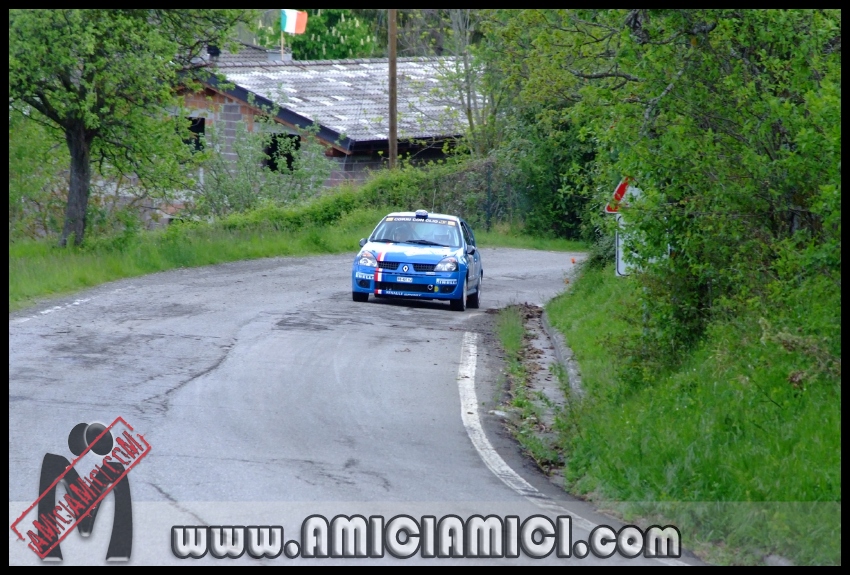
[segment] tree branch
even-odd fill
[[[582,73],[574,70],[569,70],[574,76],[585,79],[617,78],[621,78],[628,81],[637,82],[644,81],[640,78],[623,72],[605,72],[589,74]]]
[[[658,96],[649,100],[648,105],[644,112],[644,121],[641,130],[643,133],[650,120],[652,115],[661,99],[663,99],[673,88],[676,82],[684,73],[687,67],[688,62],[686,61],[684,65],[674,78]]]

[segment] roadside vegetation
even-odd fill
[[[164,230],[108,238],[79,247],[60,249],[48,242],[29,240],[10,245],[9,311],[27,306],[40,298],[67,294],[113,280],[184,267],[200,266],[254,258],[285,256],[301,256],[347,252],[356,253],[358,239],[371,231],[375,221],[375,213],[358,211],[343,218],[333,226],[306,225],[298,230],[248,229],[228,229],[206,224],[173,224]]]
[[[678,9],[674,10],[401,10],[399,46],[405,56],[452,56],[434,87],[462,117],[465,134],[446,144],[447,158],[424,166],[407,157],[400,169],[376,171],[363,186],[323,190],[328,161],[318,148],[289,149],[291,168],[272,174],[267,167],[284,159],[265,156],[268,134],[240,132],[236,169],[190,141],[188,121],[152,118],[147,102],[177,106],[173,64],[186,60],[94,58],[78,89],[65,91],[67,72],[88,56],[78,50],[105,39],[136,55],[184,52],[187,36],[222,39],[233,24],[259,21],[258,41],[277,42],[277,28],[253,13],[200,12],[203,29],[187,28],[169,12],[69,11],[70,31],[56,38],[58,12],[12,11],[10,18],[10,144],[10,309],[109,280],[167,269],[256,257],[352,252],[381,215],[393,209],[422,209],[461,215],[471,223],[481,246],[589,251],[588,263],[574,289],[549,304],[550,319],[564,332],[581,365],[587,399],[570,403],[560,418],[558,456],[566,461],[566,488],[594,499],[627,502],[626,515],[668,518],[713,561],[757,563],[773,553],[803,564],[840,563],[841,238],[841,10]],[[373,9],[311,12],[310,39],[303,35],[296,49],[317,58],[335,41],[334,57],[383,55],[385,12]],[[116,182],[140,202],[185,200],[182,221],[156,232],[142,231],[136,207],[111,201],[102,188],[90,198],[86,182]],[[611,267],[617,221],[603,210],[619,182],[626,180],[641,192],[618,205],[631,277],[616,278]],[[86,95],[129,73],[129,82],[116,82],[145,96],[116,116]],[[123,31],[162,19],[174,25],[139,39]],[[80,151],[65,137],[88,126],[92,139]],[[499,328],[515,347],[515,320],[504,316]],[[138,87],[135,78],[148,66],[161,81]],[[509,369],[522,378],[522,365],[508,352]],[[107,102],[124,102],[126,94],[109,93]],[[69,197],[87,200],[67,210]],[[201,166],[210,177],[194,181]],[[153,39],[155,51],[139,49]]]
[[[554,406],[545,394],[532,388],[531,382],[534,372],[541,368],[533,363],[535,354],[530,347],[526,322],[541,315],[541,309],[527,304],[514,304],[499,310],[496,317],[495,328],[503,350],[506,364],[506,400],[503,408],[507,410],[507,421],[519,443],[545,473],[549,474],[555,469],[560,469],[563,465],[563,454],[556,442],[556,438],[549,429],[555,421],[550,421],[543,412]],[[564,375],[557,364],[553,364],[554,371],[559,380]]]
[[[236,212],[211,221],[175,221],[165,229],[150,231],[140,229],[139,222],[127,217],[120,228],[90,234],[81,246],[58,247],[49,239],[21,238],[9,244],[9,310],[13,311],[29,305],[40,298],[64,295],[109,281],[177,268],[207,265],[254,258],[342,253],[356,254],[359,239],[368,236],[381,217],[391,210],[411,210],[423,205],[415,170],[409,168],[394,175],[380,174],[361,187],[345,187],[328,194],[300,204],[282,206],[268,203],[248,211]],[[574,251],[585,249],[587,244],[572,240],[525,235],[520,223],[501,222],[489,231],[483,229],[475,235],[479,246]],[[404,187],[406,179],[413,180]]]
[[[800,564],[839,564],[841,559],[841,523],[840,358],[833,347],[840,333],[840,319],[831,312],[840,295],[828,286],[810,285],[797,293],[779,295],[767,313],[755,307],[711,324],[700,344],[674,364],[659,365],[654,373],[644,373],[635,358],[635,347],[642,345],[641,308],[635,293],[636,277],[616,277],[612,266],[597,259],[585,266],[572,288],[545,306],[554,327],[565,334],[580,366],[584,397],[574,397],[563,373],[559,374],[566,405],[555,412],[554,434],[539,430],[541,404],[527,386],[534,358],[529,358],[523,306],[511,306],[499,311],[494,324],[505,355],[508,422],[520,444],[544,471],[562,470],[566,488],[644,527],[654,524],[675,524],[684,535],[686,547],[712,563],[759,564],[771,556]],[[800,329],[799,317],[808,317],[808,330]]]
[[[581,368],[586,399],[561,415],[559,446],[566,459],[567,488],[614,507],[631,518],[662,519],[679,526],[689,545],[714,562],[757,563],[773,553],[799,564],[839,564],[841,559],[841,454],[840,317],[833,311],[840,306],[840,292],[827,282],[813,281],[792,293],[776,294],[767,307],[751,305],[710,323],[702,340],[674,363],[657,363],[651,368],[633,358],[654,354],[642,349],[641,305],[636,295],[637,278],[616,278],[612,266],[588,268],[573,288],[546,306],[554,326],[565,334]]]

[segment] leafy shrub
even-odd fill
[[[253,129],[250,133],[243,122],[237,123],[235,136],[229,141],[214,124],[204,136],[203,177],[198,179],[190,211],[197,215],[222,217],[235,213],[241,213],[268,204],[280,206],[291,205],[318,195],[331,173],[331,162],[324,154],[324,149],[312,136],[310,129],[297,136],[275,133],[273,123],[256,116]]]

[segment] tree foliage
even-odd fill
[[[219,10],[10,10],[9,106],[26,113],[28,118],[60,131],[70,152],[70,175],[61,246],[73,235],[76,243],[81,243],[84,237],[93,166],[136,176],[154,186],[178,188],[184,173],[179,164],[187,152],[176,129],[175,120],[166,113],[166,106],[174,102],[174,89],[181,74],[190,73],[200,67],[199,54],[210,44],[221,44],[235,24],[246,16],[246,12]]]
[[[32,121],[28,117],[16,110],[10,110],[9,119],[9,233],[10,239],[22,237],[37,238],[58,233],[62,226],[62,213],[67,192],[66,172],[69,160],[66,147],[58,132]]]
[[[695,339],[714,313],[776,290],[776,282],[801,281],[813,274],[840,274],[840,11],[804,10],[550,10],[513,13],[496,21],[492,33],[501,37],[503,75],[514,88],[516,110],[533,110],[539,127],[550,117],[562,117],[574,132],[573,139],[593,145],[592,163],[585,164],[591,179],[580,191],[590,200],[589,222],[607,235],[613,229],[600,210],[621,178],[629,175],[644,192],[642,200],[625,211],[644,285],[645,335],[654,342],[645,349],[674,354]],[[553,129],[535,149],[564,149]],[[569,173],[569,166],[561,164],[559,173]]]
[[[285,45],[291,48],[293,58],[297,60],[317,60],[373,57],[384,54],[385,46],[379,43],[375,10],[329,9],[309,9],[306,29],[303,34],[284,34]],[[280,47],[281,37],[280,10],[270,10],[259,17],[254,28],[258,44],[269,48]]]

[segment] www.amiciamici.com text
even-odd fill
[[[252,558],[381,558],[388,555],[402,560],[416,556],[427,558],[518,558],[522,555],[541,559],[554,554],[559,558],[583,558],[590,554],[598,558],[612,557],[615,553],[627,558],[677,558],[681,556],[681,535],[675,526],[653,526],[643,529],[629,524],[617,530],[605,525],[596,526],[590,533],[587,541],[573,540],[571,516],[559,516],[554,520],[544,515],[534,515],[521,520],[519,516],[475,515],[464,520],[457,515],[412,517],[408,515],[397,515],[387,520],[382,516],[338,515],[330,520],[320,515],[312,515],[302,522],[299,541],[286,539],[283,526],[173,526],[171,535],[172,551],[177,558],[202,558],[208,554],[215,558],[238,558],[246,553]]]

